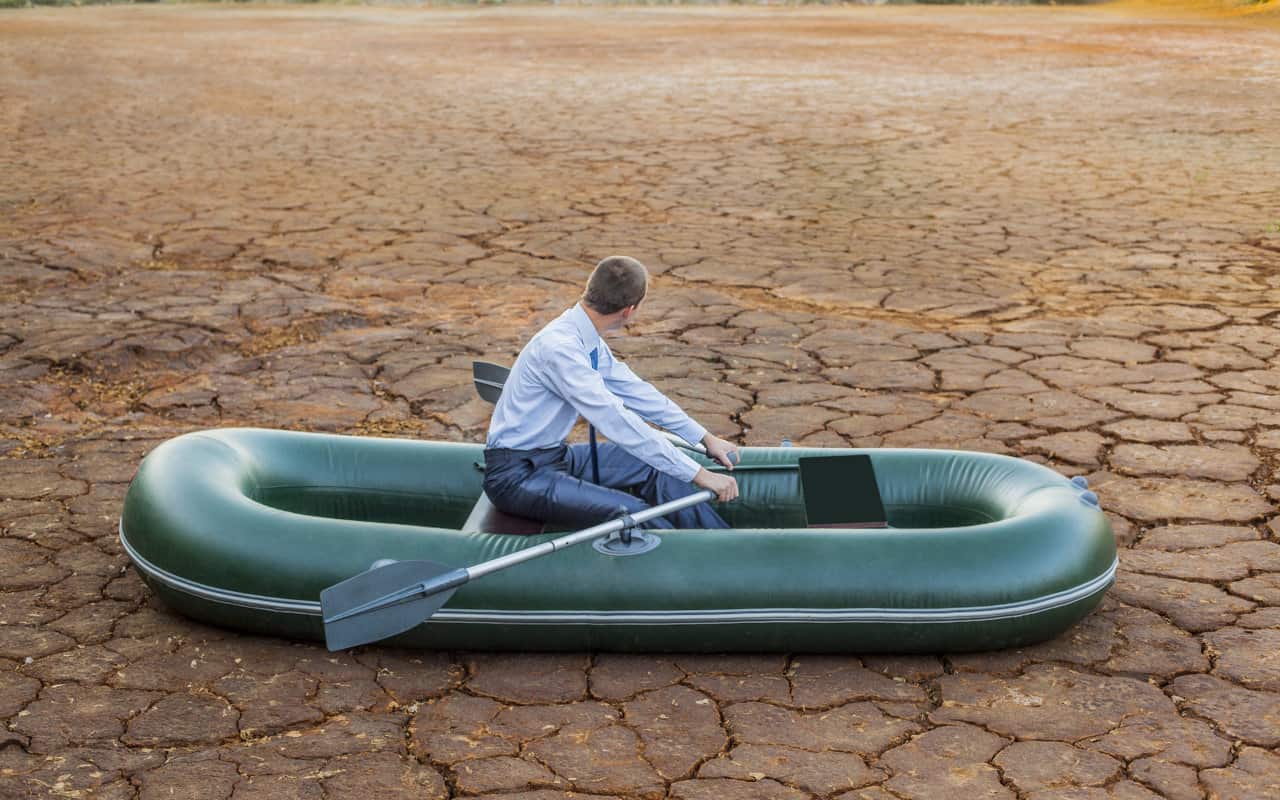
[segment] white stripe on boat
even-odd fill
[[[692,625],[746,623],[939,623],[985,621],[1017,618],[1053,610],[1085,599],[1105,590],[1114,582],[1118,564],[1118,556],[1107,570],[1092,580],[1066,590],[1018,602],[985,606],[927,609],[893,608],[850,608],[842,609],[808,608],[603,611],[570,610],[515,611],[442,608],[431,617],[431,623],[588,625],[593,624],[635,625]],[[204,600],[260,611],[321,617],[321,606],[319,602],[265,596],[231,591],[188,580],[147,561],[127,542],[121,522],[120,539],[123,547],[137,568],[148,577],[175,590]]]

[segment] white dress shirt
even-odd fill
[[[691,443],[700,442],[707,432],[677,405],[615,358],[579,303],[540,330],[522,350],[507,379],[491,419],[486,447],[510,449],[544,449],[561,445],[581,414],[610,440],[655,469],[689,482],[701,467],[651,427],[644,420],[672,432]],[[593,370],[589,353],[597,349],[599,367]]]

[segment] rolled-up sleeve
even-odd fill
[[[637,376],[632,370],[606,350],[606,355],[601,364],[601,372],[608,390],[620,398],[625,406],[644,419],[679,436],[687,442],[694,444],[700,443],[707,433],[706,429],[695,421],[675,403],[650,384]]]
[[[681,480],[691,481],[700,469],[699,465],[661,436],[624,403],[623,397],[611,391],[612,385],[607,387],[602,373],[592,368],[587,354],[567,347],[557,358],[547,359],[544,376],[558,394],[611,441],[654,468]]]

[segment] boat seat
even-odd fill
[[[519,535],[535,535],[545,532],[545,523],[539,521],[504,513],[495,507],[483,491],[462,528],[462,532],[477,532]]]

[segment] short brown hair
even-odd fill
[[[602,314],[612,314],[627,307],[639,304],[646,294],[648,273],[644,265],[636,259],[623,256],[610,256],[599,262],[590,276],[582,300],[591,309]]]

